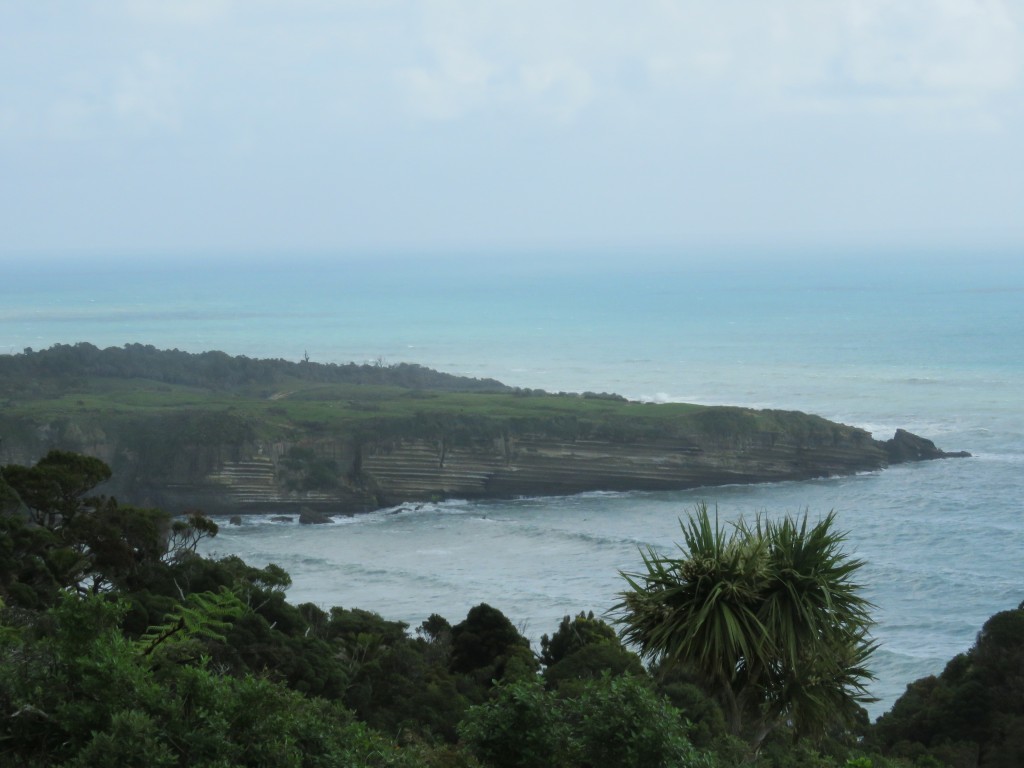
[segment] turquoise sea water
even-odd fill
[[[663,494],[603,494],[479,503],[453,502],[376,513],[313,529],[250,518],[240,527],[224,526],[210,551],[240,554],[254,563],[277,562],[293,574],[292,600],[368,608],[415,625],[435,611],[455,622],[480,601],[499,607],[534,638],[553,631],[563,614],[609,608],[623,584],[617,572],[638,566],[638,546],[674,547],[679,517],[700,500],[717,506],[724,517],[836,510],[851,551],[865,560],[864,589],[877,606],[876,714],[886,709],[912,679],[938,671],[953,654],[968,649],[985,618],[1024,599],[1024,264],[955,253],[939,261],[916,257],[773,260],[734,257],[684,260],[619,257],[346,260],[305,261],[282,257],[244,265],[216,262],[46,265],[9,267],[0,288],[0,353],[85,340],[102,347],[137,342],[192,351],[220,349],[232,354],[330,362],[364,361],[415,362],[459,374],[494,377],[509,384],[565,391],[614,391],[633,398],[732,404],[803,410],[869,429],[884,440],[899,426],[935,440],[943,449],[972,451],[974,458],[906,466],[853,477]]]

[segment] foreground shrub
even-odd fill
[[[482,764],[491,768],[524,768],[538,766],[554,768],[583,768],[588,765],[609,768],[695,768],[712,765],[710,758],[696,750],[687,737],[687,723],[666,699],[656,694],[639,678],[607,676],[584,683],[578,696],[568,700],[546,690],[539,681],[525,681],[499,686],[492,701],[470,709],[459,729],[463,744]]]

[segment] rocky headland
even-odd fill
[[[900,429],[887,441],[875,440],[867,431],[799,412],[630,402],[613,395],[553,394],[512,389],[495,382],[451,377],[414,366],[323,366],[163,352],[144,347],[104,350],[80,345],[0,357],[0,463],[32,463],[53,447],[98,456],[114,468],[113,481],[101,490],[125,503],[223,515],[258,512],[300,515],[355,513],[409,502],[569,494],[587,491],[674,490],[717,485],[806,479],[878,470],[899,463],[969,455],[943,452],[928,440]],[[209,371],[211,362],[220,368],[220,380]]]

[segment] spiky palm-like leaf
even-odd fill
[[[776,521],[759,516],[752,526],[739,521],[729,532],[709,515],[706,505],[699,505],[686,523],[681,523],[683,538],[679,557],[662,557],[651,549],[641,552],[644,567],[642,572],[623,574],[628,586],[616,608],[623,638],[636,646],[645,657],[682,662],[701,675],[723,704],[734,734],[745,736],[756,745],[776,725],[786,719],[807,734],[821,733],[830,722],[855,712],[858,702],[869,700],[864,685],[871,677],[864,663],[874,648],[868,637],[871,605],[859,594],[860,586],[853,578],[862,563],[843,554],[844,534],[835,531],[833,513],[814,525],[789,517]]]

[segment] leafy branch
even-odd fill
[[[188,595],[166,617],[163,623],[151,626],[137,642],[137,646],[142,656],[149,656],[162,644],[170,642],[178,643],[200,639],[223,641],[232,623],[245,612],[245,606],[233,592],[222,586],[218,592],[193,593]]]

